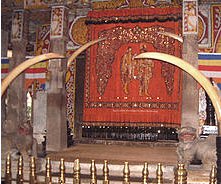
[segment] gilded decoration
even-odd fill
[[[198,21],[198,43],[200,48],[207,48],[211,47],[211,30],[210,26],[211,22],[210,15],[210,5],[201,5],[199,6]]]
[[[212,20],[212,32],[213,52],[216,53],[221,53],[221,17],[220,19],[221,15],[221,5],[219,4],[215,4],[211,6]]]
[[[87,43],[87,39],[88,29],[85,23],[86,17],[77,17],[71,24],[69,32],[70,39],[75,43],[78,45],[82,45],[86,43]]]
[[[87,107],[94,108],[109,108],[120,109],[125,108],[138,109],[142,108],[147,109],[162,109],[177,110],[179,107],[179,103],[173,102],[117,102],[119,103],[113,102],[101,102],[103,103],[97,102],[87,102]]]
[[[127,8],[136,8],[153,7],[151,8],[158,6],[158,7],[173,6],[180,6],[181,2],[180,1],[182,0],[171,0],[173,1],[167,0],[162,1],[154,0],[113,0],[111,1],[97,2],[93,2],[92,5],[92,9],[95,10],[110,9]]]
[[[125,28],[120,26],[112,29],[101,32],[100,37],[106,37],[107,39],[98,46],[98,54],[96,62],[97,84],[97,89],[98,93],[102,96],[104,94],[108,81],[112,74],[112,64],[114,61],[115,52],[123,45],[129,43],[148,43],[152,44],[155,49],[159,51],[171,54],[175,53],[174,52],[174,39],[168,37],[157,33],[163,31],[167,31],[167,29],[160,26],[155,26],[143,28],[137,26],[133,28]],[[153,66],[152,62],[148,62],[148,66],[142,66],[141,62],[137,67],[140,72],[136,77],[140,80],[141,86],[146,86],[140,88],[140,96],[143,92],[148,94],[148,82],[144,84],[142,81],[145,76],[149,81],[152,76],[152,70]],[[169,96],[173,91],[173,76],[175,69],[173,65],[167,64],[162,64],[162,74],[161,74],[164,79]],[[126,94],[128,93],[127,88],[128,83],[131,79],[131,71],[129,71],[131,66],[128,65],[126,70],[122,64],[122,81],[124,85],[124,91]],[[124,70],[128,73],[129,72],[127,79],[126,79],[124,74]],[[144,70],[149,70],[149,72],[144,72]]]
[[[132,48],[130,47],[129,46],[126,52],[123,56],[121,60],[120,72],[121,74],[121,79],[123,86],[123,91],[126,95],[129,94],[129,85],[132,80],[138,80],[139,82],[139,95],[142,96],[147,95],[145,96],[150,96],[148,90],[150,79],[152,78],[153,72],[152,68],[154,67],[154,62],[150,59],[140,59],[136,60],[133,58],[137,55],[134,54],[133,56],[132,52]],[[146,45],[141,45],[140,48],[140,53],[148,52],[147,51]]]
[[[37,34],[36,45],[35,55],[39,55],[47,53],[49,53],[50,45],[50,25],[48,24],[44,25],[42,25],[42,26],[38,28]]]
[[[70,65],[69,69],[66,74],[66,78],[65,85],[66,91],[67,105],[66,103],[67,109],[66,107],[67,111],[66,113],[67,115],[67,119],[69,123],[70,127],[70,128],[74,129],[74,119],[75,105],[74,107],[75,99],[75,88],[76,70],[76,62],[72,62],[71,67]]]

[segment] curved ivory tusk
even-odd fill
[[[176,40],[177,40],[182,43],[183,43],[183,38],[182,37],[177,35],[173,33],[167,32],[158,32],[158,34],[161,34],[175,39]]]
[[[180,68],[192,76],[195,80],[201,84],[201,85],[205,90],[209,96],[215,109],[217,115],[218,125],[218,132],[220,136],[221,134],[221,101],[215,89],[210,82],[202,73],[187,62],[177,57],[167,54],[155,52],[145,52],[147,53],[143,53],[135,57],[136,58],[142,58],[140,59],[148,58],[161,60],[174,65]]]
[[[101,38],[96,40],[90,41],[88,42],[75,51],[69,58],[67,63],[67,67],[70,67],[71,62],[73,62],[77,56],[89,47],[95,44],[96,43],[97,43],[106,39],[107,38]]]
[[[35,64],[45,60],[59,58],[63,58],[65,57],[61,55],[56,53],[46,53],[48,54],[43,54],[27,60],[23,62],[12,70],[5,78],[2,82],[1,89],[1,96],[2,96],[9,85],[14,79],[26,69]]]

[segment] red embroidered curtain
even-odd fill
[[[84,101],[84,111],[83,120],[85,125],[129,126],[161,126],[176,127],[180,126],[181,112],[181,71],[174,66],[160,61],[147,59],[145,60],[137,60],[133,57],[143,52],[148,52],[156,51],[171,54],[180,57],[181,47],[179,43],[171,38],[158,34],[158,32],[167,31],[177,34],[180,34],[181,22],[181,10],[178,8],[155,8],[153,9],[129,9],[119,10],[93,11],[89,13],[87,23],[89,27],[89,40],[93,40],[104,36],[106,40],[90,48],[87,54],[86,67],[86,73]]]

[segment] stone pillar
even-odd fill
[[[36,94],[36,98],[33,98],[33,133],[34,139],[35,137],[38,143],[38,144],[42,144],[42,143],[44,140],[45,132],[46,128],[47,106],[47,93],[44,91],[38,91]]]
[[[62,149],[67,147],[67,131],[66,108],[66,99],[65,84],[66,62],[67,61],[59,59],[49,60],[48,72],[49,74],[47,94],[47,120],[46,147],[46,151],[58,151]],[[51,40],[50,44],[51,46],[50,51],[52,52],[59,53],[65,56],[66,50],[67,35],[68,21],[68,9],[63,6],[56,6],[52,7],[51,16]]]
[[[198,68],[198,47],[197,26],[198,9],[197,5],[197,1],[188,1],[184,0],[183,3],[183,40],[184,38],[183,47],[183,59],[188,62],[195,67]],[[198,113],[199,103],[199,96],[197,86],[197,82],[188,74],[184,72],[183,73],[183,83],[182,90],[183,88],[182,101],[182,118],[181,123],[182,127],[189,126],[197,129],[198,131],[198,123],[199,117]],[[191,16],[190,17],[190,12],[192,12]],[[189,5],[191,2],[192,6]]]
[[[198,123],[199,117],[198,113],[199,103],[199,96],[197,86],[197,82],[188,74],[184,72],[183,73],[183,83],[182,90],[183,88],[182,101],[183,101],[182,106],[182,119],[181,121],[182,127],[186,126],[190,126],[195,128],[198,129]],[[189,62],[189,63],[197,68],[198,62],[198,50],[197,35],[186,35],[185,37],[184,35],[183,52],[183,58],[184,60]]]
[[[1,35],[1,57],[7,57],[8,45],[9,28],[7,20],[7,17],[6,16],[2,16],[2,20]],[[6,119],[6,106],[5,102],[7,93],[6,93],[2,96],[1,101],[1,119],[2,125],[3,125]]]
[[[22,73],[10,84],[9,90],[8,101],[7,120],[11,120],[8,122],[11,122],[8,129],[10,129],[11,130],[6,130],[11,132],[16,133],[18,129],[18,125],[23,123],[26,118],[26,95],[24,87],[25,81],[25,75],[26,74]],[[11,36],[12,46],[12,57],[10,61],[10,70],[17,66],[24,61],[25,61],[26,51],[27,40],[28,24],[28,13],[23,10],[17,10],[13,12],[12,23],[12,32]]]

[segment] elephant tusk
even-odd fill
[[[59,58],[63,58],[65,57],[61,55],[56,53],[46,53],[48,54],[43,54],[27,60],[23,62],[16,67],[10,72],[9,73],[2,82],[1,89],[1,96],[3,95],[5,91],[8,87],[11,82],[20,74],[26,69],[33,65],[42,61],[52,59]]]
[[[106,39],[107,38],[101,38],[96,40],[90,41],[88,42],[75,51],[69,58],[67,63],[67,67],[69,68],[71,64],[71,62],[73,62],[77,56],[89,47],[95,44],[96,43],[97,43]]]
[[[205,90],[209,96],[215,109],[216,115],[217,113],[218,127],[218,132],[220,136],[221,134],[221,101],[219,96],[217,92],[213,86],[207,78],[197,69],[187,62],[177,57],[167,54],[156,52],[145,52],[147,53],[143,53],[135,57],[137,59],[144,59],[148,58],[153,59],[157,59],[174,65],[180,68],[192,76],[195,80],[201,84],[201,85]]]
[[[182,43],[183,43],[183,38],[182,37],[172,33],[168,32],[158,32],[158,34],[161,34],[175,39],[176,40],[177,40]]]

